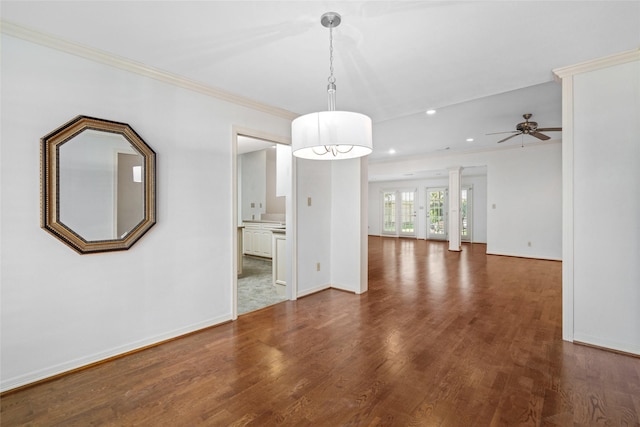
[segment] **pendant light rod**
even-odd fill
[[[336,91],[335,78],[333,74],[334,69],[333,64],[333,28],[337,27],[341,22],[341,16],[335,12],[327,12],[321,16],[321,23],[324,27],[329,28],[330,37],[329,40],[330,41],[329,45],[330,75],[328,79],[328,84],[327,88],[328,96],[328,111],[335,111],[336,103]]]

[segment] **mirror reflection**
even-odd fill
[[[144,217],[143,156],[121,135],[91,130],[85,130],[59,147],[59,221],[88,241],[94,241],[124,238]]]

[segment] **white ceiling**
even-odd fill
[[[523,113],[533,113],[540,127],[561,127],[560,84],[553,82],[553,69],[640,47],[640,1],[282,1],[99,1],[43,2],[2,0],[0,12],[4,20],[114,54],[230,92],[300,114],[326,109],[326,84],[329,71],[328,30],[319,24],[320,16],[329,10],[342,14],[342,24],[334,30],[335,74],[337,81],[337,109],[361,112],[370,115],[374,122],[374,152],[369,159],[374,162],[389,159],[388,149],[395,148],[395,158],[414,156],[447,149],[453,152],[494,146],[504,136],[485,133],[514,130]],[[423,114],[429,107],[439,110],[433,117]],[[507,143],[522,144],[520,136]],[[548,134],[555,139],[561,136],[559,132]]]

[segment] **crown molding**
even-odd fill
[[[554,69],[553,72],[556,81],[561,81],[563,78],[586,72],[593,71],[617,65],[640,60],[640,48],[631,50],[592,60],[569,66]]]
[[[0,19],[0,32],[7,35],[97,62],[170,84],[181,88],[190,90],[228,102],[290,120],[295,119],[299,114],[263,103],[238,95],[165,71],[97,49],[47,34],[13,23]]]

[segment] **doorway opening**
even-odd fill
[[[251,131],[234,130],[234,217],[236,225],[234,236],[234,264],[235,268],[232,303],[234,320],[239,315],[260,309],[289,299],[295,294],[292,290],[291,271],[291,250],[288,241],[291,219],[292,193],[292,165],[290,145],[280,138]]]

